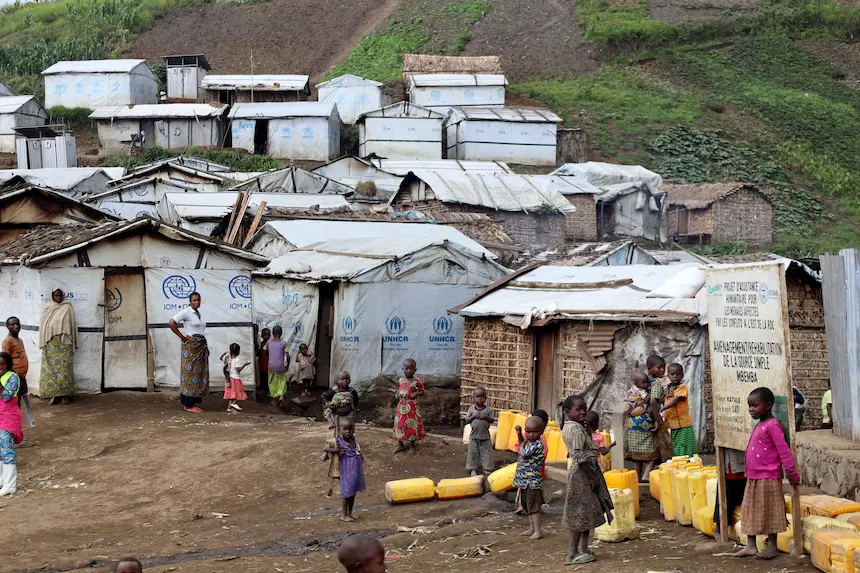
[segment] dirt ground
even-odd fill
[[[532,543],[517,534],[526,527],[523,519],[512,514],[513,505],[493,497],[392,506],[386,504],[382,488],[387,480],[423,476],[435,479],[463,476],[464,450],[459,440],[433,435],[423,442],[416,455],[393,455],[389,429],[358,427],[357,436],[366,457],[368,490],[356,499],[360,521],[347,525],[336,519],[340,500],[324,498],[326,463],[317,460],[326,430],[324,424],[277,413],[268,406],[247,403],[244,414],[226,414],[221,399],[207,399],[207,413],[193,416],[180,410],[175,397],[157,394],[114,393],[82,398],[68,407],[35,404],[38,428],[25,430],[37,447],[19,451],[19,494],[0,500],[0,572],[108,571],[111,560],[130,554],[142,558],[148,573],[298,573],[310,571],[338,571],[336,547],[346,534],[362,531],[379,536],[388,550],[389,571],[520,571],[531,565],[541,571],[579,570],[561,566],[568,538],[560,521],[561,502],[557,498],[545,519],[547,537]],[[643,493],[639,540],[613,545],[598,543],[595,548],[600,560],[588,572],[705,571],[723,573],[813,571],[808,562],[781,555],[775,562],[739,561],[717,554],[730,550],[688,528],[662,521],[655,502]],[[547,481],[547,492],[560,496],[564,485]]]

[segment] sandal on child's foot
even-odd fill
[[[353,522],[354,520],[352,517],[348,516],[341,516],[340,520],[344,522]]]
[[[583,553],[575,556],[563,564],[566,566],[574,565],[585,564],[593,562],[596,558],[593,554]]]

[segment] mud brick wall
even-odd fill
[[[711,210],[715,210],[715,218],[712,238],[712,242],[721,242],[742,241],[751,246],[767,245],[773,243],[773,206],[762,193],[750,190],[741,190],[717,202],[711,206]]]
[[[591,195],[583,194],[581,195],[569,195],[567,197],[571,204],[576,208],[576,212],[566,214],[566,239],[579,242],[584,241],[597,241],[597,214],[596,203]]]

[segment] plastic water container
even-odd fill
[[[600,455],[601,463],[604,472],[608,471],[612,469],[611,456],[611,452],[604,455],[602,454]],[[611,435],[609,431],[604,430],[600,433],[602,433],[604,446],[607,446],[612,443],[612,439]],[[637,511],[636,515],[638,519],[639,514],[638,510],[638,502],[637,504]],[[637,503],[638,501],[638,494],[636,497]]]
[[[529,415],[522,413],[517,413],[514,417],[513,422],[510,429],[509,438],[507,449],[513,451],[518,441],[518,437],[514,427],[520,426],[524,433],[525,429],[525,421],[528,419]]]
[[[455,499],[474,497],[478,497],[484,494],[484,476],[473,476],[464,478],[452,479],[446,479],[440,480],[436,486],[436,495],[440,500]]]
[[[558,446],[557,455],[557,461],[562,461],[567,460],[569,461],[567,448],[562,436],[561,432],[559,432]]]
[[[812,549],[812,538],[819,531],[831,529],[838,529],[857,533],[857,529],[849,523],[822,516],[809,516],[802,519],[802,537],[805,552],[809,554]]]
[[[690,473],[689,482],[690,508],[691,514],[694,520],[696,513],[699,508],[708,506],[707,492],[706,487],[707,478],[705,473],[701,472]]]
[[[860,543],[860,536],[857,532],[837,529],[824,529],[816,532],[812,535],[811,544],[811,563],[817,568],[826,573],[831,573],[832,569],[832,564],[831,560],[832,552],[832,548],[835,543],[842,542],[843,562],[844,562],[845,542],[849,543],[854,542]]]
[[[831,563],[831,571],[834,573],[854,573],[855,569],[855,557],[860,551],[860,537],[853,539],[846,539],[834,541],[831,545],[831,553],[830,557]]]
[[[559,458],[559,445],[562,441],[561,436],[561,431],[556,429],[550,430],[549,427],[545,433],[547,444],[547,461],[549,462],[562,460],[564,458]]]
[[[466,424],[463,429],[463,434],[462,441],[464,445],[468,445],[469,439],[471,432],[471,426],[470,424]]]
[[[605,524],[596,528],[594,534],[597,540],[607,542],[619,542],[630,539],[635,539],[637,535],[635,520],[634,491],[627,489],[609,488],[609,492],[614,506],[612,513],[614,519],[611,524]]]
[[[608,488],[613,488],[621,490],[628,489],[633,492],[634,508],[635,510],[634,515],[637,519],[640,513],[639,500],[639,489],[638,476],[635,470],[619,469],[621,470],[611,470],[604,472],[604,477],[607,484]]]
[[[661,466],[660,471],[660,481],[661,495],[660,499],[661,511],[666,521],[675,521],[675,513],[672,489],[674,473],[670,466]]]
[[[387,482],[384,487],[386,500],[390,503],[407,503],[434,499],[436,494],[435,485],[432,479],[426,478],[411,478],[407,479]]]
[[[794,546],[793,535],[792,516],[787,514],[788,530],[781,532],[777,535],[777,546],[778,550],[784,553],[791,553]],[[766,545],[767,535],[758,535],[756,541],[756,545],[759,550],[764,550]],[[740,533],[737,536],[739,544],[746,545],[748,541],[748,536]],[[741,528],[737,521],[735,529],[739,532]]]
[[[498,450],[507,450],[513,425],[513,422],[515,415],[522,412],[519,410],[504,410],[499,412],[498,419],[498,425],[494,447]]]
[[[681,525],[692,526],[691,500],[690,487],[689,481],[690,475],[687,471],[676,472],[674,477],[673,492],[673,502],[675,513],[676,522]]]
[[[490,474],[487,478],[491,491],[495,493],[512,490],[513,488],[513,482],[517,463],[512,463]]]
[[[852,523],[852,520],[860,517],[860,512],[852,512],[838,515],[834,518],[840,521],[843,521],[851,523],[857,527],[857,523]],[[786,497],[790,499],[790,496],[786,496]]]
[[[497,435],[497,431],[498,429],[496,425],[492,425],[489,429],[491,443],[495,444],[495,442]]]
[[[717,501],[718,478],[708,478],[706,482],[706,487],[707,505],[715,508]]]
[[[716,527],[716,525],[713,520],[714,508],[705,506],[698,509],[693,516],[693,525],[695,529],[713,538]]]
[[[650,494],[653,498],[659,502],[661,497],[660,484],[660,474],[659,470],[655,469],[650,472],[648,477],[649,483],[649,488]]]
[[[831,517],[835,517],[842,514],[860,512],[860,502],[856,502],[831,496],[823,495],[807,495],[801,497],[801,513],[804,517],[808,515]]]

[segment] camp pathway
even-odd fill
[[[0,546],[0,572],[106,571],[112,559],[131,554],[143,559],[148,573],[180,571],[184,573],[339,571],[334,550],[347,533],[365,531],[381,537],[389,552],[389,571],[512,571],[531,565],[542,571],[571,571],[562,566],[568,535],[561,525],[561,499],[556,499],[546,521],[547,538],[531,543],[517,534],[526,527],[524,521],[511,513],[512,505],[494,497],[393,506],[384,503],[384,481],[423,475],[435,479],[464,476],[465,450],[459,440],[433,436],[424,442],[416,455],[393,456],[390,429],[359,426],[356,433],[366,457],[368,490],[357,497],[358,522],[346,526],[336,519],[341,500],[323,498],[327,465],[317,459],[326,434],[325,424],[283,415],[268,406],[246,403],[244,414],[227,415],[220,399],[208,398],[209,412],[195,416],[179,411],[171,395],[119,392],[81,398],[69,407],[34,405],[38,426],[25,432],[38,446],[20,452],[19,495],[0,500],[0,526],[5,540]],[[730,550],[687,528],[663,521],[652,499],[644,497],[639,541],[594,547],[601,559],[587,570],[601,573],[663,571],[813,571],[806,560],[799,562],[785,555],[770,564],[752,560],[742,562],[715,554]],[[548,481],[546,491],[558,495],[564,485]]]

